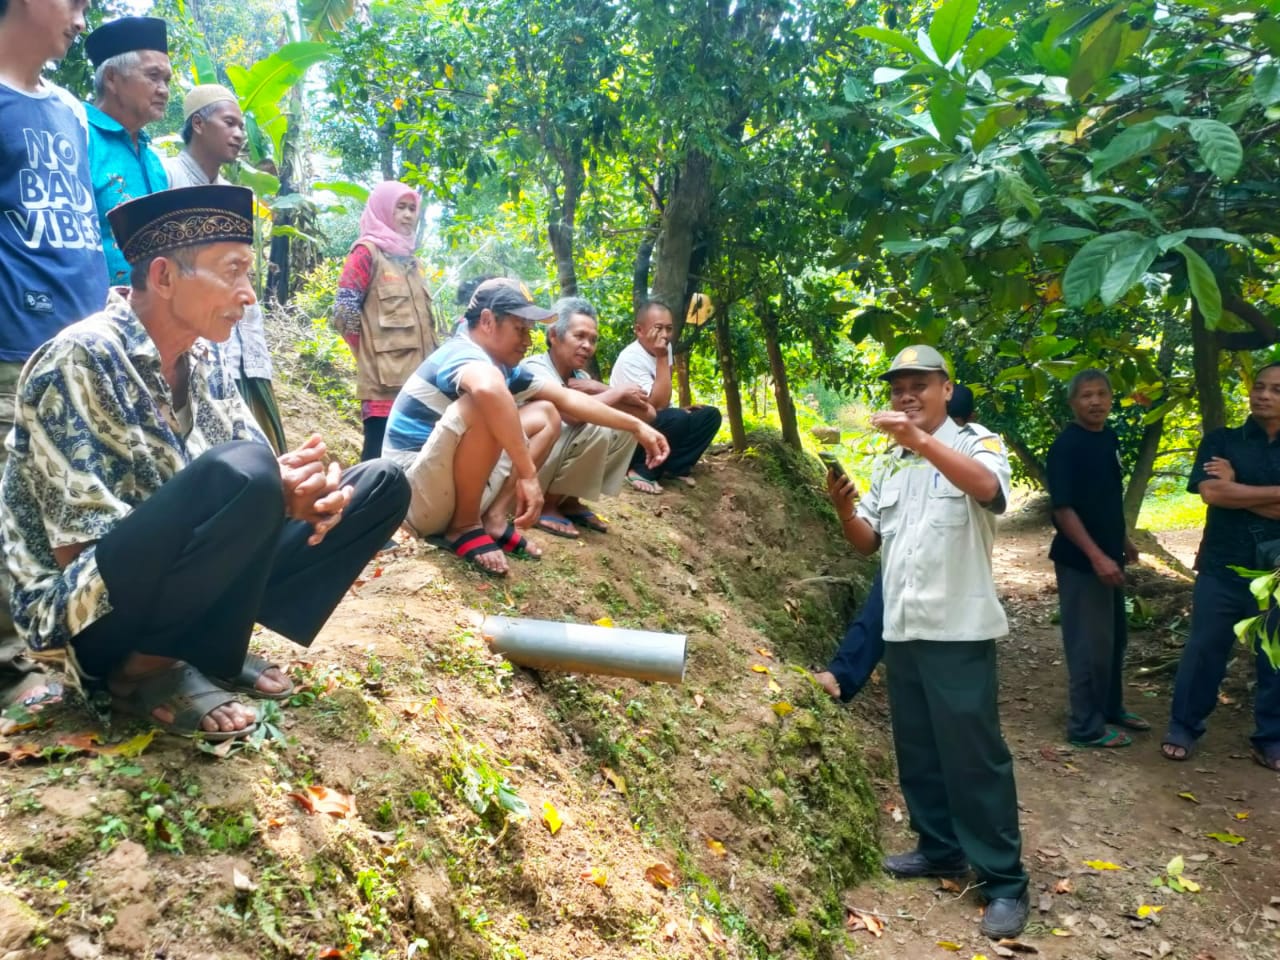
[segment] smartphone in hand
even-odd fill
[[[835,455],[828,451],[821,451],[818,455],[821,462],[826,466],[829,471],[839,477],[843,477],[847,476],[846,472],[843,466]]]

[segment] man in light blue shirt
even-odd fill
[[[172,73],[167,51],[166,21],[151,17],[122,17],[102,25],[86,38],[86,52],[94,69],[94,103],[86,105],[89,128],[89,158],[109,282],[113,285],[129,285],[129,267],[115,241],[107,220],[108,213],[123,202],[169,188],[169,178],[159,156],[149,148],[150,138],[142,127],[163,117],[167,107]]]

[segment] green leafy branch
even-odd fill
[[[1250,581],[1250,591],[1256,601],[1261,612],[1255,616],[1239,621],[1234,628],[1237,639],[1252,651],[1260,649],[1265,653],[1273,669],[1280,669],[1280,627],[1273,616],[1273,603],[1280,599],[1280,569],[1269,571],[1254,570],[1238,566],[1230,566],[1231,570]]]

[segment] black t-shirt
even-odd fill
[[[1280,440],[1273,442],[1251,416],[1239,427],[1223,428],[1210,432],[1201,441],[1187,486],[1188,492],[1199,493],[1199,483],[1210,478],[1204,468],[1209,458],[1220,457],[1227,459],[1232,465],[1237,483],[1253,486],[1280,486]],[[1234,576],[1226,567],[1236,565],[1252,568],[1256,565],[1256,546],[1258,542],[1280,538],[1280,521],[1267,519],[1246,509],[1211,506],[1207,510],[1206,524],[1196,563],[1196,570]]]
[[[1109,425],[1098,431],[1091,431],[1074,422],[1067,426],[1051,446],[1047,462],[1047,481],[1053,508],[1070,508],[1075,511],[1085,529],[1100,549],[1120,565],[1125,563],[1126,528],[1123,510],[1123,484],[1118,437]],[[1093,567],[1086,555],[1059,529],[1051,546],[1050,559],[1066,566],[1091,572]]]

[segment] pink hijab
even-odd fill
[[[360,219],[360,235],[357,242],[371,242],[386,254],[408,256],[414,252],[414,239],[403,235],[394,227],[394,213],[396,205],[407,195],[412,195],[420,204],[420,199],[416,191],[404,184],[396,181],[384,181],[372,189]]]

